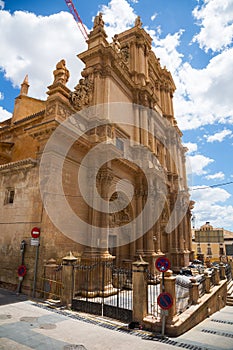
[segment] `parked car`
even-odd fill
[[[191,268],[187,267],[183,267],[185,268],[181,268],[179,273],[181,274],[179,275],[189,276],[193,276],[193,274]]]
[[[194,264],[203,265],[203,262],[201,260],[195,259],[191,262]]]

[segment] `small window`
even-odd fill
[[[224,255],[224,248],[222,247],[220,247],[219,255],[220,253],[220,255]]]
[[[9,189],[6,191],[5,204],[13,204],[15,195],[15,190],[13,189]]]
[[[116,146],[119,150],[124,151],[124,142],[122,141],[123,140],[117,137],[116,138]]]

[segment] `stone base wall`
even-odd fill
[[[222,280],[224,281],[220,281],[220,285],[213,287],[210,294],[205,294],[202,298],[201,304],[196,305],[192,305],[189,309],[182,313],[182,317],[178,316],[178,320],[172,325],[166,325],[165,331],[165,335],[176,337],[186,332],[204,320],[212,314],[218,311],[223,308],[226,304],[227,286],[227,280]],[[143,321],[144,325],[146,328],[156,332],[161,332],[162,323],[154,322],[150,322],[145,318]]]

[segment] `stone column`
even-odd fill
[[[71,253],[67,256],[63,258],[62,267],[62,280],[63,286],[62,290],[61,303],[65,305],[66,307],[70,307],[72,303],[73,295],[73,288],[74,282],[73,278],[74,274],[73,273],[74,265],[77,260],[77,258],[73,256],[74,255],[70,252]]]
[[[207,273],[205,273],[205,293],[210,293],[211,282],[211,278],[209,274]]]
[[[101,256],[104,257],[108,257],[110,256],[108,248],[108,240],[109,218],[109,214],[108,209],[106,212],[106,208],[103,208],[100,217],[100,223],[99,225],[101,234],[100,236]],[[112,170],[108,168],[105,168],[99,172],[98,177],[99,183],[101,187],[101,194],[102,200],[106,200],[106,204],[109,200],[108,196],[109,188],[113,179],[113,177]]]
[[[143,191],[142,185],[138,185],[139,188],[136,191],[136,199],[137,217],[142,213],[142,209]],[[136,244],[136,253],[139,255],[143,255],[143,236],[141,236],[137,239]],[[136,227],[136,233],[138,234],[139,231],[140,235],[143,229],[143,225],[142,216],[140,220],[139,217],[137,221],[138,223],[138,227]]]
[[[219,285],[220,283],[220,276],[219,269],[216,267],[214,267],[214,285]]]
[[[168,325],[172,325],[178,321],[176,306],[176,299],[175,284],[176,278],[171,270],[168,270],[168,271],[164,273],[164,291],[170,294],[172,294],[171,295],[173,299],[173,303],[172,307],[168,310],[168,315],[166,319],[166,324]]]
[[[134,134],[136,145],[139,144],[140,144],[140,125],[139,108],[137,107],[135,107],[134,111],[135,119]]]
[[[190,290],[190,298],[192,302],[192,304],[196,305],[197,304],[199,303],[199,284],[201,283],[197,283],[195,279],[190,279],[192,283],[192,288]]]
[[[143,134],[142,141],[142,145],[147,146],[148,146],[148,117],[147,110],[146,108],[142,108],[141,111],[141,116],[142,126],[141,124],[142,130],[142,136]]]
[[[231,273],[233,277],[233,261],[231,260],[230,259],[229,263],[231,267]]]
[[[142,322],[145,316],[147,316],[148,310],[148,304],[147,283],[146,274],[145,270],[146,270],[149,264],[143,260],[140,255],[140,260],[137,261],[132,264],[133,280],[133,321],[135,321]]]
[[[220,279],[223,280],[226,278],[226,274],[225,267],[223,263],[220,263],[219,265]]]

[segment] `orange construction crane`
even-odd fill
[[[85,40],[88,40],[88,34],[86,29],[76,9],[72,1],[73,0],[65,0],[66,3],[68,7],[70,12],[73,16]]]

